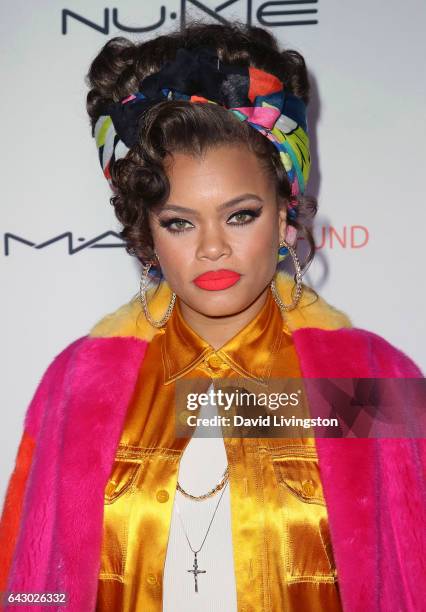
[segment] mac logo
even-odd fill
[[[67,246],[69,255],[73,255],[87,248],[121,248],[125,247],[125,243],[118,233],[112,231],[108,231],[88,240],[82,237],[74,238],[72,232],[65,232],[51,238],[38,244],[21,236],[10,233],[4,233],[4,255],[7,256],[11,255],[12,246],[18,243],[37,250],[46,248],[60,241],[64,241]],[[105,240],[109,237],[115,238],[115,241]],[[77,242],[83,243],[77,245]]]

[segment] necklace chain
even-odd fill
[[[212,524],[214,518],[221,500],[225,491],[226,485],[228,483],[225,483],[221,494],[217,503],[206,533],[202,542],[198,550],[194,550],[191,545],[190,541],[183,523],[180,511],[178,506],[176,500],[175,500],[177,512],[187,541],[190,548],[193,553],[196,554],[200,551],[204,544]]]
[[[205,542],[218,508],[221,500],[225,491],[226,486],[227,482],[225,485],[220,496],[211,519],[205,535],[201,544],[198,550],[194,550],[191,544],[183,522],[176,498],[175,503],[176,508],[183,531],[188,544],[194,556],[193,568],[187,570],[188,573],[192,573],[194,578],[194,584],[195,592],[198,593],[198,575],[203,573],[207,573],[206,570],[200,570],[198,566],[198,560],[197,555],[201,550]]]
[[[184,495],[188,498],[198,501],[211,497],[217,492],[221,490],[226,484],[228,482],[229,476],[228,465],[223,474],[222,480],[212,489],[208,492],[204,494],[197,496],[191,494],[185,491],[177,481],[176,488]]]

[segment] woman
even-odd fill
[[[420,610],[425,598],[422,576],[423,441],[414,439],[337,439],[297,437],[218,437],[209,439],[177,435],[175,405],[182,390],[210,391],[240,381],[269,390],[276,379],[419,377],[422,373],[406,355],[372,332],[353,328],[349,319],[300,282],[315,246],[308,225],[316,210],[316,200],[304,195],[310,164],[306,117],[309,89],[304,59],[294,50],[279,51],[275,40],[261,28],[195,25],[183,31],[136,45],[120,37],[107,42],[89,69],[88,110],[104,174],[115,193],[112,199],[129,251],[143,263],[140,294],[63,350],[49,366],[27,411],[23,435],[3,511],[1,590],[8,592],[66,593],[66,610],[231,610],[259,612],[289,610]],[[305,264],[300,266],[295,247],[298,235],[311,245]],[[296,267],[295,282],[276,263],[290,253]]]

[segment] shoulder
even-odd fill
[[[329,303],[306,285],[301,299],[297,308],[285,314],[285,322],[293,337],[300,356],[307,365],[307,370],[321,376],[398,377],[422,377],[422,371],[407,354],[380,335],[372,331],[353,326],[348,315]],[[294,285],[293,279],[285,273],[281,273],[278,278],[278,286],[285,302],[291,302],[291,292]]]
[[[421,370],[411,358],[403,351],[378,334],[368,330],[354,327],[350,328],[326,329],[315,327],[305,327],[295,331],[293,335],[295,343],[302,357],[312,368],[317,367],[324,371],[331,372],[323,376],[391,377],[423,377]]]
[[[82,397],[96,396],[96,393],[107,392],[109,387],[113,388],[118,384],[125,386],[128,381],[133,381],[144,356],[148,343],[132,335],[128,336],[93,337],[88,334],[76,339],[64,347],[50,362],[41,377],[26,412],[25,421],[25,429],[34,436],[39,432],[43,418],[47,413],[56,412],[64,405],[73,394]]]
[[[53,376],[57,375],[66,368],[66,367],[75,354],[87,341],[88,336],[84,335],[72,341],[58,352],[50,362],[43,375],[43,379],[47,380]]]

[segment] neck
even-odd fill
[[[267,286],[263,292],[245,309],[237,313],[228,316],[214,317],[207,316],[199,312],[192,309],[181,301],[179,303],[180,309],[183,317],[187,324],[202,338],[212,346],[215,350],[219,349],[224,345],[251,321],[256,317],[266,302],[268,294],[269,286]]]

